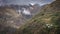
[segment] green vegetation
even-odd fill
[[[18,34],[60,34],[60,10],[59,10],[60,8],[57,6],[58,3],[56,3],[57,1],[51,4],[46,6],[41,11],[40,13],[32,18],[32,19],[26,23],[25,25],[22,26],[19,31]],[[56,3],[56,4],[55,3]]]
[[[29,21],[30,23],[26,24],[25,26],[23,26],[24,28],[21,30],[22,32],[21,33],[23,33],[23,34],[56,34],[59,33],[60,31],[59,31],[60,30],[60,15],[59,15],[60,13],[59,12],[53,13],[52,12],[49,14],[49,12],[43,15],[38,14],[36,17],[32,18],[32,20],[31,21]],[[45,12],[44,12],[45,13]],[[40,15],[40,16],[39,15]],[[37,17],[37,18],[36,18]]]
[[[34,16],[34,17],[25,24],[20,27],[20,29],[16,30],[14,32],[11,32],[11,33],[7,30],[11,28],[4,28],[4,30],[3,31],[0,31],[0,34],[60,34],[60,0],[58,0],[49,5],[46,5],[42,9],[40,9],[40,13],[37,14],[37,15]],[[7,20],[4,19],[5,17],[4,17],[4,14],[2,12],[3,16],[2,17],[4,17],[3,20],[0,18],[1,21],[0,22],[3,22],[3,23],[2,23],[3,25],[5,24],[4,22]],[[14,13],[14,12],[13,13],[9,11],[9,13],[11,13],[11,16],[14,16],[16,18],[16,15],[19,15]],[[1,25],[0,27],[2,27]],[[4,12],[5,13],[5,11]],[[1,10],[1,9],[0,10]],[[9,10],[9,9],[8,10]],[[13,14],[13,15],[12,15]],[[17,16],[18,17],[18,16]],[[7,17],[6,17],[7,18]],[[9,20],[9,19],[8,19]],[[4,23],[4,24],[3,23]],[[13,29],[12,30],[13,30]]]

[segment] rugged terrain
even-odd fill
[[[25,19],[26,21],[25,16],[23,18],[22,14],[18,14],[16,11],[16,9],[9,7],[9,9],[6,5],[6,7],[0,7],[0,34],[60,34],[60,0],[56,0],[56,1],[50,4],[48,4],[42,7],[44,8],[40,9],[38,9],[39,8],[37,7],[35,10],[31,10],[35,12],[32,13],[37,12],[37,10],[36,9],[37,9],[39,10],[38,11],[38,14],[34,16],[32,16],[34,17],[26,22],[25,23]],[[20,29],[15,29],[15,28],[19,28]],[[18,9],[17,8],[17,10],[18,10]],[[33,15],[34,15],[35,14],[33,14]]]
[[[18,34],[60,34],[60,0],[56,0],[56,1],[48,5],[44,6],[45,7],[41,10],[39,11],[42,11],[35,16],[33,18],[20,28],[21,29],[17,31],[19,31]]]
[[[37,11],[37,10],[41,10],[36,8],[40,8],[40,6],[37,5],[30,8],[30,6],[27,6],[27,5],[22,5],[22,6],[21,5],[5,5],[5,6],[0,6],[0,30],[2,32],[13,34],[18,29],[27,22],[26,21],[30,20],[36,13],[41,11]],[[28,12],[28,13],[23,13],[25,9],[25,12]],[[30,15],[29,13],[31,13]],[[30,9],[33,8],[33,9]],[[3,34],[3,33],[0,33]],[[37,11],[37,12],[36,12]],[[6,29],[6,30],[5,30]],[[7,32],[8,31],[8,32]]]

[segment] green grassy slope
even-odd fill
[[[59,9],[60,5],[60,1],[56,1],[52,3],[53,4],[47,5],[45,6],[38,15],[34,16],[31,20],[27,22],[28,23],[24,25],[20,28],[21,29],[17,31],[20,31],[16,33],[19,34],[60,34],[60,7]]]

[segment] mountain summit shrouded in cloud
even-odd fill
[[[56,0],[0,0],[0,4],[7,4],[8,5],[13,4],[17,5],[15,4],[20,5],[28,5],[30,3],[37,3],[41,5],[50,3]]]

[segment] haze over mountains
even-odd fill
[[[0,5],[8,5],[12,4],[17,5],[15,4],[20,5],[28,5],[30,3],[38,3],[40,5],[50,4],[52,2],[56,0],[0,0]]]

